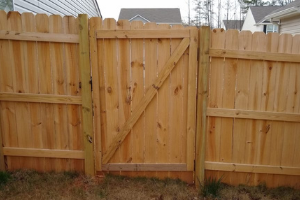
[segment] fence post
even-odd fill
[[[5,164],[4,160],[3,145],[2,135],[1,128],[1,123],[0,126],[0,171],[5,171]]]
[[[88,29],[88,14],[79,14],[78,19],[79,17],[79,61],[81,78],[82,98],[82,117],[84,142],[85,166],[85,175],[95,175],[94,151],[93,149],[94,147],[93,125],[92,106],[92,95],[90,77],[91,77],[90,60],[89,44]]]
[[[209,57],[210,35],[210,27],[205,26],[200,28],[199,33],[199,57],[198,80],[198,88],[197,111],[197,119],[196,142],[196,157],[195,170],[196,168],[195,181],[196,187],[199,187],[204,180],[205,162],[205,153],[206,131],[206,114],[207,104],[208,88],[209,66]]]

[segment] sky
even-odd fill
[[[98,4],[100,8],[101,12],[103,18],[114,18],[117,20],[119,16],[120,10],[122,8],[180,8],[181,14],[183,20],[187,19],[188,13],[188,0],[98,0]],[[191,0],[192,3],[193,0]]]

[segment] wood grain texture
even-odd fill
[[[107,39],[111,38],[128,39],[141,39],[148,38],[146,39],[152,38],[150,39],[165,38],[188,38],[189,36],[189,30],[179,30],[175,32],[176,31],[166,30],[145,30],[144,31],[142,27],[140,27],[136,30],[137,29],[131,30],[101,30],[97,31],[97,38],[102,38]],[[133,24],[136,22],[132,22]]]
[[[182,56],[175,67],[172,71],[170,75],[170,89],[169,96],[170,94],[169,100],[170,104],[169,115],[169,122],[170,132],[168,140],[170,144],[168,147],[168,163],[187,163],[186,160],[183,160],[183,153],[186,152],[182,149],[187,149],[187,144],[183,143],[187,141],[182,139],[183,130],[186,129],[181,121],[184,121],[183,116],[183,81],[184,77],[182,71],[183,73],[184,61],[184,56]],[[180,43],[182,39],[174,39],[172,38],[170,43],[171,55]],[[168,176],[174,178],[172,177],[180,178],[181,174],[180,172],[168,172]],[[180,25],[175,25],[170,28],[174,31],[180,30],[185,28]],[[193,140],[190,144],[190,146],[193,146]],[[189,47],[189,52],[191,52],[190,49],[192,47]],[[192,160],[195,158],[191,158]]]
[[[92,93],[93,97],[93,106],[94,114],[93,116],[94,124],[93,128],[95,140],[95,170],[97,171],[101,171],[102,149],[101,125],[101,118],[100,120],[101,114],[101,106],[102,102],[100,100],[100,72],[98,58],[98,50],[96,34],[96,30],[97,30],[101,29],[102,25],[102,19],[98,17],[93,17],[89,19],[89,31],[90,49],[91,63],[92,75],[93,89]]]
[[[45,158],[43,157],[52,158],[65,158],[80,159],[84,159],[84,151],[74,150],[54,150],[50,149],[30,148],[18,148],[10,147],[6,147],[2,150],[4,150],[4,155],[11,156],[33,157],[38,157]]]
[[[144,96],[145,91],[144,90],[145,87],[144,82],[144,39],[139,39],[133,38],[135,39],[131,39],[131,77],[132,99],[131,106],[132,110],[135,110]],[[145,159],[145,113],[143,112],[132,128],[131,133],[133,141],[132,146],[132,161],[130,162],[137,163],[143,163]],[[131,24],[131,30],[142,29],[143,27],[143,22],[139,21],[132,21]],[[142,177],[144,175],[139,173]]]
[[[162,163],[158,164],[140,163],[111,163],[101,166],[103,167],[103,171],[129,171],[142,172],[142,173],[147,171],[148,172],[160,171],[171,172],[169,171],[176,172],[185,171],[188,169],[187,168],[186,164],[182,163]]]
[[[187,170],[189,171],[193,171],[195,167],[195,149],[196,127],[196,104],[197,98],[196,100],[197,82],[197,60],[198,38],[198,30],[196,29],[192,29],[191,27],[190,32],[190,37],[189,56],[189,60],[188,83],[188,100],[187,121],[187,146],[186,144],[187,152]]]
[[[88,30],[88,16],[85,14],[79,14],[79,34],[80,38],[79,49],[80,54],[79,59],[79,64],[81,76],[82,88],[82,113],[83,135],[84,144],[85,158],[85,171],[86,175],[95,175],[94,150],[94,142],[93,127],[92,104],[92,95],[90,81],[91,72],[90,65],[89,45]]]
[[[32,32],[29,30],[22,30],[23,32],[14,31],[0,30],[0,39],[7,40],[27,41],[49,42],[66,43],[79,43],[79,38],[77,34],[68,34],[50,33],[35,33],[33,30]]]
[[[291,175],[295,175],[299,176],[300,174],[300,169],[297,167],[280,166],[260,165],[243,164],[235,163],[214,162],[207,162],[209,161],[205,162],[205,168],[209,170],[217,170],[235,172],[242,172],[253,173],[272,174],[276,174]]]
[[[247,110],[237,109],[233,109],[213,108],[208,108],[207,111],[207,115],[209,116],[222,117],[230,118],[245,119],[251,119],[268,120],[277,121],[296,122],[300,122],[300,116],[299,114],[280,112],[266,112]]]
[[[146,93],[134,110],[133,109],[132,114],[130,117],[126,122],[124,126],[118,134],[113,140],[113,141],[106,152],[105,153],[103,157],[103,163],[106,164],[115,152],[135,123],[139,118],[144,111],[144,110],[155,95],[156,94],[156,90],[159,90],[163,83],[167,78],[169,74],[172,70],[186,49],[188,47],[189,43],[188,39],[184,39],[172,55],[158,75],[158,76],[155,80],[151,88]]]
[[[209,52],[210,56],[213,57],[217,57],[234,58],[250,60],[262,60],[269,61],[288,62],[293,62],[298,63],[300,62],[300,58],[298,56],[286,53],[274,53],[264,52],[246,51],[230,50],[214,49],[210,49]]]
[[[204,166],[206,150],[206,138],[207,116],[208,94],[209,86],[208,88],[209,66],[210,64],[208,52],[210,45],[210,27],[202,27],[199,31],[199,48],[200,48],[199,52],[198,75],[198,87],[197,96],[198,94],[197,105],[197,115],[196,113],[197,119],[196,139],[195,166],[195,183],[198,188],[204,180],[205,168]]]
[[[14,93],[0,92],[0,101],[18,102],[22,102],[41,103],[62,104],[76,104],[81,105],[82,103],[82,101],[81,96],[61,95],[43,94],[23,93]]]
[[[155,163],[157,158],[157,151],[156,147],[157,135],[157,120],[158,116],[157,97],[159,96],[155,95],[145,110],[145,163]],[[148,91],[152,86],[153,82],[157,76],[158,69],[157,62],[157,51],[158,39],[145,39],[145,91]],[[157,26],[156,23],[147,23],[144,25],[144,29],[156,29]],[[145,176],[155,176],[157,172],[150,172],[145,174]]]
[[[74,43],[64,43],[64,55],[65,75],[66,79],[65,83],[66,87],[66,95],[74,96],[81,99],[81,91],[79,83],[80,82],[79,59],[78,52],[79,54],[78,44]],[[67,117],[68,139],[68,150],[83,150],[82,130],[81,125],[81,109],[80,105],[73,105],[75,104],[67,105]],[[64,16],[63,19],[63,32],[67,34],[78,34],[79,30],[79,23],[78,19],[71,16]],[[70,167],[66,169],[82,172],[84,171],[84,160],[80,160],[68,159],[68,167]]]

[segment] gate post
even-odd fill
[[[81,77],[82,99],[82,110],[83,136],[84,144],[85,166],[85,174],[88,175],[94,176],[95,174],[94,152],[93,147],[94,149],[93,125],[92,106],[92,95],[90,77],[91,77],[90,58],[89,46],[88,27],[88,14],[79,14],[78,18],[79,20],[79,64]]]
[[[197,111],[197,119],[196,142],[196,151],[195,174],[195,184],[198,189],[201,183],[203,183],[205,175],[205,152],[206,144],[205,146],[206,140],[206,114],[207,106],[208,88],[209,66],[209,57],[210,35],[210,27],[205,26],[200,28],[199,33],[199,56],[198,79],[198,88]]]

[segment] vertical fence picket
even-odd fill
[[[64,43],[64,59],[66,83],[66,94],[72,96],[81,96],[80,88],[79,86],[80,78],[78,54],[79,50],[78,49],[78,44],[74,44]],[[68,150],[83,150],[83,145],[81,123],[81,111],[80,106],[76,105],[67,105],[67,111],[68,137]],[[71,16],[64,16],[63,19],[63,32],[66,34],[78,34],[78,19]],[[84,164],[83,160],[69,160],[70,164],[70,170],[84,171]]]
[[[37,53],[37,42],[24,42],[24,56],[26,77],[26,81],[28,85],[28,91],[24,92],[29,93],[38,94],[38,86],[39,78],[37,60],[38,62]],[[29,143],[27,147],[34,148],[42,148],[41,127],[41,121],[40,104],[31,103],[29,104],[30,118],[30,133],[26,134],[26,137]],[[36,32],[36,28],[35,17],[32,13],[22,13],[22,31],[27,32]],[[43,171],[43,158],[30,158],[28,162],[32,161],[32,168],[39,171]]]
[[[144,39],[131,39],[131,64],[132,86],[131,84],[132,90],[132,110],[134,110],[144,95]],[[144,112],[133,127],[131,133],[133,138],[132,163],[143,163],[145,158],[144,159],[145,148],[144,150],[145,142],[144,138],[145,124],[145,118]],[[139,21],[132,21],[131,24],[131,30],[143,29],[143,22]],[[143,176],[143,172],[137,172],[142,176]]]
[[[119,39],[117,43],[118,47],[117,51],[118,51],[118,72],[119,106],[119,123],[121,129],[131,114],[132,87],[131,86],[131,70],[130,43],[130,39]],[[132,145],[133,139],[132,134],[130,132],[120,147],[120,162],[123,163],[130,162],[132,159]],[[127,20],[119,20],[117,23],[117,30],[130,30],[130,22]],[[121,175],[130,175],[130,172],[121,172]]]
[[[158,114],[157,103],[157,95],[156,95],[145,110],[145,163],[155,163],[157,158],[157,151],[154,145],[157,139],[157,122],[156,122]],[[157,76],[157,49],[158,39],[145,39],[145,91],[151,88],[153,82]],[[143,29],[155,30],[157,26],[156,23],[146,23]],[[148,172],[144,175],[149,176],[155,176],[157,172]]]
[[[170,143],[168,147],[169,156],[168,163],[181,163],[185,162],[182,157],[184,152],[183,148],[188,148],[183,143],[182,137],[182,133],[184,123],[180,122],[184,121],[181,108],[183,108],[183,97],[182,70],[184,62],[184,57],[182,56],[172,71],[170,75],[170,90],[169,94],[170,98],[169,121],[170,133],[168,139]],[[172,38],[171,41],[171,55],[174,51],[178,46],[182,39],[176,39]],[[169,172],[169,177],[174,178],[180,178],[181,176],[180,172]],[[173,25],[170,30],[177,30],[184,29],[183,25]],[[193,68],[189,65],[190,69]]]

